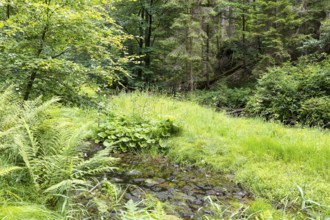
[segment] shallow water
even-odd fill
[[[123,198],[126,200],[140,201],[144,199],[145,193],[150,194],[174,208],[166,211],[185,219],[194,219],[199,216],[206,214],[212,215],[213,212],[210,204],[206,199],[207,195],[211,197],[213,201],[217,201],[224,208],[228,207],[231,201],[236,201],[240,203],[245,203],[250,200],[249,195],[242,187],[229,180],[223,175],[190,165],[184,166],[169,162],[165,157],[152,157],[148,155],[141,156],[142,155],[126,154],[116,154],[111,156],[120,158],[120,162],[116,165],[120,168],[119,172],[109,174],[108,179],[124,188],[128,188]]]

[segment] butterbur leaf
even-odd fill
[[[121,138],[120,141],[125,142],[129,142],[130,140],[130,139],[126,137],[127,138]]]
[[[103,144],[105,147],[109,147],[113,145],[114,143],[113,142],[105,141],[104,140]]]
[[[108,135],[104,132],[100,132],[99,134],[98,132],[98,136],[102,138],[104,138]]]
[[[109,134],[106,136],[102,135],[104,146],[114,146],[110,143],[116,142],[121,144],[117,147],[113,147],[114,151],[118,150],[124,152],[128,151],[130,149],[134,149],[134,151],[144,149],[148,149],[155,146],[160,148],[163,147],[159,145],[161,138],[165,138],[170,137],[171,134],[177,131],[177,128],[175,128],[173,122],[168,120],[148,120],[140,118],[117,116],[118,117],[113,117],[108,126],[105,126],[100,129],[100,133],[104,133]]]

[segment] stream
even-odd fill
[[[221,204],[222,208],[228,207],[232,201],[242,203],[246,203],[251,199],[248,192],[225,176],[215,172],[211,172],[204,168],[199,168],[192,165],[183,166],[175,163],[171,163],[164,157],[153,157],[149,155],[135,155],[131,153],[123,154],[111,155],[120,159],[119,165],[119,171],[114,173],[109,174],[108,179],[125,189],[127,189],[124,198],[125,201],[132,200],[136,202],[142,201],[146,193],[151,195],[168,204],[172,207],[169,214],[179,216],[184,219],[194,219],[204,214],[212,215],[212,209],[210,203],[205,199],[208,195],[214,201]]]

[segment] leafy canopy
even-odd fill
[[[128,61],[128,57],[121,56],[124,52],[123,42],[130,37],[124,34],[119,27],[110,16],[109,12],[112,6],[109,0],[95,0],[91,1],[85,0],[74,1],[60,0],[27,0],[23,1],[18,0],[6,2],[0,4],[1,11],[6,11],[4,7],[9,7],[7,16],[1,16],[0,27],[0,62],[1,80],[7,84],[13,83],[18,84],[26,99],[32,94],[36,96],[40,94],[49,95],[59,95],[71,100],[83,83],[92,81],[106,84],[111,83],[118,72],[125,72],[123,65]]]

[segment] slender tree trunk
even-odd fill
[[[226,29],[227,20],[226,15],[226,10],[225,10],[220,14],[222,14],[221,27],[222,27],[221,30],[221,38],[223,41],[226,37],[227,36]]]
[[[146,11],[146,16],[145,14],[147,27],[145,33],[145,49],[147,50],[145,54],[145,65],[148,69],[150,67],[151,61],[150,51],[151,45],[152,27],[153,18],[152,13],[153,0],[150,0],[149,11]]]
[[[210,60],[210,41],[211,35],[210,26],[210,22],[208,19],[206,22],[206,36],[207,34],[206,43],[206,68],[205,66],[206,72],[206,87],[209,88],[210,84],[210,74],[209,70]],[[209,8],[211,7],[210,0],[208,0],[207,3],[207,7]]]
[[[6,16],[8,20],[10,17],[10,0],[7,0],[6,12]]]
[[[230,6],[228,8],[228,36],[229,38],[233,36],[234,34],[234,17],[233,8],[234,7]],[[231,2],[230,0],[229,2]]]
[[[208,89],[210,85],[209,80],[210,82],[209,64],[210,66],[210,36],[211,38],[210,33],[210,27],[209,22],[206,26],[206,32],[207,36],[206,43],[206,86]]]
[[[246,40],[245,34],[246,28],[246,9],[245,0],[243,0],[242,5],[243,3],[243,7],[242,24],[242,37],[243,53],[243,66],[244,70],[243,73],[243,77],[246,76],[247,71],[246,60],[247,55]]]
[[[140,36],[139,43],[139,55],[143,55],[144,45],[144,38],[143,40],[144,34],[144,28],[143,30],[144,22],[143,24],[145,17],[145,10],[143,6],[142,5],[140,12],[141,23],[139,27]],[[143,62],[142,58],[140,58],[140,62],[139,64],[141,68],[138,68],[138,70],[137,75],[140,80],[142,77],[142,70]]]
[[[40,47],[37,51],[37,57],[39,58],[44,48],[45,41],[47,32],[48,32],[49,26],[50,11],[49,7],[46,12],[47,18],[47,20],[45,25],[42,31],[41,36],[41,43]],[[26,101],[28,100],[30,95],[33,88],[33,85],[37,76],[37,71],[35,70],[33,70],[29,78],[28,77],[28,81],[24,96],[23,100]],[[51,1],[52,0],[45,0],[45,3],[49,5]]]
[[[33,70],[28,80],[27,86],[25,91],[24,98],[23,100],[26,101],[28,100],[30,95],[33,88],[33,85],[37,76],[37,71],[35,70]],[[42,53],[46,36],[46,34],[48,30],[48,24],[46,24],[42,32],[41,38],[41,42],[42,44],[38,50],[37,53],[37,57],[40,57],[41,52]]]
[[[24,97],[24,101],[27,101],[28,100],[33,87],[33,84],[36,78],[37,74],[37,72],[35,71],[33,71],[30,76],[25,92]]]
[[[191,60],[189,60],[189,75],[190,81],[189,79],[190,90],[193,91],[194,89],[194,80],[193,65],[193,61]],[[189,45],[189,55],[192,55],[193,40],[192,37],[189,37],[188,43]]]

